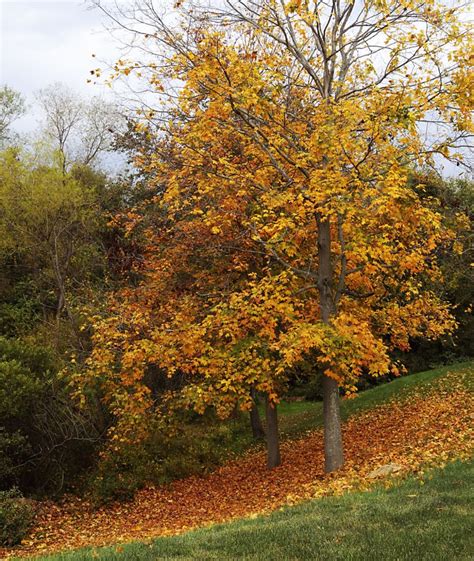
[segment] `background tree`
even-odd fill
[[[61,157],[63,170],[69,170],[74,163],[86,166],[91,166],[97,163],[103,153],[110,149],[115,135],[120,131],[121,123],[121,117],[117,107],[97,97],[86,100],[70,90],[66,86],[57,83],[40,90],[36,96],[45,116],[44,127],[45,134],[52,141],[54,148],[58,150]]]
[[[443,274],[444,281],[431,288],[451,303],[453,313],[458,326],[453,336],[443,338],[436,342],[412,341],[412,353],[405,353],[403,360],[411,371],[427,369],[433,364],[451,361],[454,357],[458,358],[471,357],[474,352],[472,333],[474,322],[471,304],[474,296],[472,291],[474,271],[472,265],[474,248],[472,223],[474,214],[474,187],[472,181],[465,179],[445,179],[432,172],[420,172],[412,177],[410,182],[426,203],[434,206],[441,215],[446,226],[456,234],[449,248],[439,248],[438,257]]]
[[[8,141],[12,139],[10,128],[12,123],[19,118],[25,113],[26,109],[24,100],[20,93],[12,89],[6,85],[5,85],[0,88],[0,147],[4,147]]]
[[[84,470],[93,468],[97,461],[98,449],[108,424],[107,411],[93,395],[87,407],[80,411],[71,398],[67,375],[61,371],[66,364],[75,364],[88,349],[89,339],[86,316],[90,308],[99,307],[104,293],[120,279],[137,251],[137,243],[125,240],[125,231],[117,224],[107,226],[112,217],[133,203],[140,190],[128,176],[112,178],[90,165],[73,162],[65,169],[62,154],[51,150],[50,141],[40,141],[36,145],[5,149],[0,155],[0,389],[2,404],[0,411],[0,488],[18,485],[27,493],[59,493],[80,480]]]
[[[70,176],[66,181],[58,169],[43,167],[29,168],[19,161],[13,152],[7,152],[3,157],[0,165],[2,176],[0,199],[2,215],[2,252],[5,256],[10,253],[29,254],[36,262],[36,267],[42,268],[44,273],[53,277],[56,290],[56,309],[55,314],[58,321],[66,305],[67,299],[66,294],[72,266],[79,264],[84,255],[91,250],[92,230],[97,227],[93,196]]]

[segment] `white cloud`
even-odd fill
[[[112,92],[103,86],[88,84],[91,69],[99,66],[98,60],[113,61],[119,54],[108,32],[104,30],[104,17],[99,11],[88,9],[87,3],[76,0],[49,1],[39,0],[0,0],[0,83],[6,84],[24,94],[31,105],[34,99],[34,92],[54,82],[64,82],[72,89],[86,95],[97,95],[112,96]],[[20,125],[20,129],[27,130],[33,128],[34,119],[31,113]],[[92,57],[93,52],[98,58]]]

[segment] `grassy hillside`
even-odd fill
[[[123,546],[93,550],[86,550],[42,558],[42,561],[84,561],[93,559],[135,561],[154,561],[165,559],[229,560],[234,559],[262,560],[311,560],[372,561],[471,560],[474,552],[473,523],[468,511],[473,500],[474,469],[472,463],[458,463],[432,473],[423,483],[416,479],[410,479],[395,487],[388,489],[379,488],[371,491],[315,500],[276,512],[268,516],[216,526],[191,532],[178,536],[157,539],[151,542],[130,544]]]
[[[341,416],[346,421],[351,415],[374,407],[387,402],[394,397],[401,401],[415,394],[426,394],[441,380],[449,373],[456,372],[462,380],[463,385],[474,391],[474,362],[470,361],[455,364],[398,378],[388,383],[361,392],[353,399],[343,400],[341,404]],[[279,405],[280,429],[283,436],[293,437],[323,425],[322,402],[294,401],[296,402],[283,403]]]
[[[77,501],[72,511],[67,505],[47,507],[27,543],[16,550],[16,555],[73,549],[94,544],[99,546],[117,542],[137,542],[108,548],[78,549],[74,552],[41,557],[42,561],[82,561],[88,559],[149,561],[163,559],[290,559],[367,560],[471,559],[474,553],[470,539],[468,509],[472,493],[473,464],[457,462],[425,476],[427,465],[442,465],[455,458],[470,456],[469,418],[471,414],[474,365],[471,361],[405,377],[361,393],[357,398],[342,401],[342,413],[345,420],[346,468],[331,478],[325,478],[322,469],[322,432],[314,431],[297,440],[291,439],[321,426],[321,403],[295,402],[281,404],[280,422],[286,441],[282,444],[283,466],[271,472],[265,469],[265,452],[258,450],[239,458],[206,477],[183,479],[171,487],[149,488],[134,501],[103,510],[99,516]],[[367,487],[358,485],[374,467],[391,461],[401,462],[408,474],[418,474],[388,490],[381,487],[367,491],[310,500],[317,495],[330,495],[343,489]],[[230,518],[237,520],[171,537],[151,540],[150,536],[223,521]],[[269,516],[255,516],[255,512],[266,512],[303,500],[308,502],[276,511]],[[133,529],[138,523],[140,534]]]

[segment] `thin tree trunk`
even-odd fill
[[[260,416],[258,409],[256,400],[257,396],[254,388],[251,389],[252,403],[252,408],[249,413],[252,432],[254,439],[259,440],[265,438],[265,433]]]
[[[325,471],[330,472],[338,469],[344,464],[342,435],[341,430],[338,385],[335,380],[323,374],[323,407],[324,429]],[[324,323],[330,325],[331,317],[335,312],[335,308],[332,293],[333,275],[331,259],[331,240],[330,221],[317,213],[318,237],[318,285],[320,302],[321,318]]]
[[[279,443],[278,421],[277,414],[277,408],[276,404],[270,402],[267,395],[266,402],[266,413],[267,435],[266,439],[267,441],[267,465],[269,469],[275,468],[281,464],[280,448]]]
[[[239,419],[241,413],[239,407],[236,405],[235,405],[230,415],[230,419],[237,420],[235,419]]]

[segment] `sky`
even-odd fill
[[[107,19],[100,10],[90,8],[87,0],[0,0],[0,86],[5,84],[22,93],[27,101],[29,109],[25,117],[15,123],[15,129],[21,133],[32,133],[37,126],[39,115],[35,107],[34,92],[56,82],[63,82],[74,91],[86,96],[99,95],[107,99],[113,99],[113,91],[105,86],[88,83],[91,69],[100,66],[100,60],[112,62],[120,58],[119,46],[106,29]],[[458,175],[460,170],[444,162],[444,173],[451,175]]]
[[[6,84],[25,95],[31,111],[16,125],[18,130],[28,132],[33,129],[37,117],[34,111],[34,92],[56,82],[63,82],[73,90],[86,96],[100,95],[107,98],[114,94],[109,88],[87,83],[91,69],[99,66],[97,59],[112,61],[118,57],[118,47],[104,28],[105,18],[99,10],[87,8],[87,3],[81,0],[0,0],[0,85]],[[96,54],[97,58],[93,59],[92,54]]]

